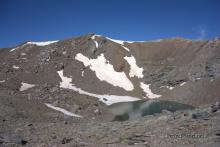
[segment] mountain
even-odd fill
[[[92,34],[66,40],[59,41],[39,42],[28,42],[11,49],[1,49],[1,72],[0,79],[2,87],[18,92],[23,83],[34,85],[35,89],[41,87],[46,84],[72,90],[89,96],[96,97],[101,101],[107,104],[123,101],[131,101],[139,99],[152,99],[156,98],[174,100],[181,102],[198,106],[199,105],[212,103],[219,99],[220,94],[218,88],[220,84],[219,78],[220,74],[220,40],[200,41],[194,41],[181,38],[177,38],[145,42],[134,42],[114,40],[103,36]]]
[[[205,110],[220,100],[220,39],[208,40],[192,40],[181,38],[175,38],[150,41],[124,41],[112,39],[104,36],[93,34],[87,34],[79,37],[58,41],[36,42],[26,42],[13,48],[8,48],[0,49],[0,107],[1,113],[0,117],[4,122],[4,127],[7,133],[17,129],[17,124],[24,124],[28,122],[36,123],[38,130],[42,121],[46,125],[51,124],[51,121],[58,122],[72,123],[81,128],[77,123],[87,124],[91,122],[90,126],[95,127],[94,122],[104,122],[104,126],[111,122],[114,117],[108,106],[116,103],[143,100],[147,101],[149,100],[174,101],[183,104],[191,105]],[[23,136],[30,134],[30,130],[23,129],[19,135]],[[53,131],[57,132],[59,127],[55,125]],[[81,134],[75,130],[69,133]],[[114,127],[118,122],[112,122]],[[159,118],[155,116],[154,121]],[[0,132],[5,132],[4,130],[0,130]],[[97,132],[101,128],[97,128]]]

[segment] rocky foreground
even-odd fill
[[[46,101],[50,101],[50,99],[44,100],[35,100],[23,94],[14,93],[10,91],[2,91],[0,97],[0,146],[4,146],[8,147],[15,146],[20,146],[47,147],[53,146],[57,147],[64,146],[95,146],[93,147],[101,146],[133,146],[137,147],[160,146],[201,146],[208,147],[220,145],[220,107],[218,103],[211,106],[209,105],[194,109],[195,110],[180,111],[173,113],[166,111],[160,114],[150,115],[136,120],[119,122],[120,121],[112,121],[113,117],[106,106],[95,99],[84,99],[80,114],[84,114],[84,118],[71,117],[47,107],[44,103]],[[75,108],[78,106],[70,103],[76,100],[70,99],[71,93],[68,91],[57,89],[58,97],[65,96],[64,100],[57,98],[56,104],[63,107]],[[50,87],[47,91],[51,91]]]

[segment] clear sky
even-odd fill
[[[5,47],[12,47],[20,43],[27,41],[36,41],[59,40],[93,32],[116,39],[136,41],[140,40],[150,40],[175,37],[177,36],[192,39],[211,39],[220,36],[220,0],[0,0],[0,48]]]

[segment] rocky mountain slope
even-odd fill
[[[8,48],[0,49],[0,144],[5,146],[18,145],[40,146],[61,145],[91,146],[97,144],[101,146],[110,145],[122,146],[127,145],[131,145],[138,146],[138,144],[153,146],[176,146],[171,137],[165,143],[162,138],[173,131],[177,134],[182,125],[187,125],[186,129],[192,127],[190,122],[196,125],[201,124],[198,130],[190,130],[193,131],[201,131],[208,126],[207,131],[205,135],[210,136],[205,139],[194,140],[190,142],[178,141],[175,143],[198,144],[205,144],[211,142],[216,135],[213,131],[217,131],[220,117],[218,109],[212,110],[211,106],[220,100],[220,39],[201,41],[194,41],[181,38],[176,38],[141,42],[136,42],[116,40],[96,34],[88,34],[83,36],[59,41],[37,42],[27,42],[12,48]],[[164,100],[175,101],[179,103],[191,105],[197,108],[196,110],[189,110],[172,113],[164,113],[154,116],[148,116],[134,120],[123,122],[112,122],[114,115],[111,111],[108,106],[120,102],[127,102],[141,100]],[[143,139],[136,142],[129,140],[129,132],[131,137],[131,135],[143,133],[150,129],[151,135],[160,135],[147,127],[156,128],[164,133],[163,137],[154,142],[155,136],[152,140],[147,137],[136,137]],[[195,112],[197,117],[198,110],[206,117],[193,118]],[[132,131],[126,130],[127,124]],[[164,126],[170,129],[164,130]]]

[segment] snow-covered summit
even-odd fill
[[[92,39],[95,39],[95,37],[103,37],[113,42],[117,43],[121,45],[124,45],[124,43],[129,43],[142,42],[146,42],[144,41],[129,41],[123,40],[113,39],[109,37],[107,37],[100,35],[95,34],[95,35],[92,36]]]
[[[25,44],[31,44],[39,46],[44,46],[58,42],[60,40],[55,40],[57,41],[52,41],[38,42],[28,42]]]

